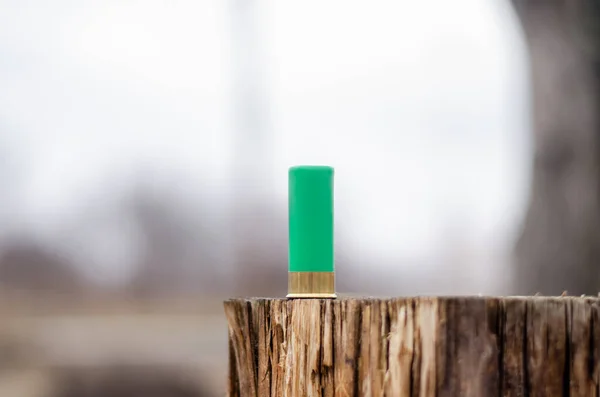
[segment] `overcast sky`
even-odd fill
[[[528,97],[526,52],[513,12],[503,0],[445,0],[363,2],[310,0],[301,2],[261,1],[256,13],[263,59],[265,96],[269,105],[269,155],[272,173],[264,177],[279,205],[286,206],[287,166],[320,162],[336,166],[337,220],[365,258],[407,258],[430,261],[443,254],[449,235],[480,252],[506,252],[525,209],[529,179]],[[182,175],[171,183],[189,197],[205,192],[217,203],[232,192],[231,164],[235,139],[233,118],[235,52],[231,1],[159,0],[122,1],[0,0],[0,139],[6,172],[2,198],[3,230],[26,230],[50,241],[69,219],[89,210],[100,211],[114,191],[130,183],[141,172],[150,170],[159,178]],[[99,273],[113,274],[135,255],[135,232],[109,221],[100,236],[81,242],[81,255],[93,255]],[[119,250],[107,243],[109,235],[121,234]],[[112,257],[101,257],[108,251],[123,253]]]

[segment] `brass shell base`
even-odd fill
[[[335,272],[288,272],[288,298],[311,298],[315,299],[330,298],[336,298],[335,289]]]

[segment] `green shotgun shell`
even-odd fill
[[[327,166],[296,166],[289,169],[289,253],[288,298],[330,298],[335,297],[334,259],[333,236],[334,213],[333,196],[333,184],[334,168]]]

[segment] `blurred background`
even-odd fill
[[[26,0],[0,0],[0,317],[0,395],[26,397],[198,397],[224,394],[227,361],[227,332],[221,301],[232,296],[284,296],[287,288],[287,168],[299,164],[328,164],[336,168],[336,248],[337,288],[341,293],[368,295],[481,294],[597,294],[600,249],[600,111],[600,1],[520,0],[444,0],[378,2],[130,0]]]

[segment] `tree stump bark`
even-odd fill
[[[228,322],[230,351],[229,396],[341,396],[417,396],[421,397],[548,396],[590,397],[599,395],[600,323],[600,299],[561,297],[555,298],[533,297],[488,298],[484,297],[418,298],[310,300],[262,299],[236,299],[225,302],[225,310]]]

